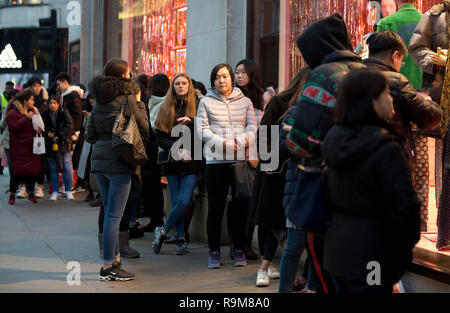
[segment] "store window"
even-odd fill
[[[255,60],[260,67],[263,83],[267,86],[272,86],[277,87],[278,79],[279,51],[279,37],[280,33],[279,29],[280,21],[280,0],[248,0],[247,31],[248,36],[247,41],[248,58]]]
[[[186,22],[187,0],[121,0],[119,3],[119,36],[122,58],[128,61],[133,71],[137,74],[144,73],[149,75],[153,75],[159,73],[164,73],[170,78],[174,77],[177,73],[185,71],[186,63]]]

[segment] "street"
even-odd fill
[[[136,275],[136,280],[127,283],[101,282],[97,279],[101,264],[99,256],[97,235],[98,231],[98,208],[90,208],[83,200],[86,193],[76,194],[77,201],[72,202],[62,199],[53,204],[48,200],[41,200],[35,205],[25,199],[18,199],[15,206],[7,205],[8,195],[4,192],[9,189],[9,176],[0,176],[0,293],[42,293],[193,293],[276,293],[278,289],[278,281],[272,282],[271,287],[260,289],[255,286],[256,275],[259,265],[257,261],[250,261],[247,267],[237,269],[232,267],[232,260],[228,257],[229,247],[222,247],[222,269],[214,270],[207,269],[208,251],[206,243],[195,242],[188,245],[189,254],[182,256],[175,256],[175,245],[164,245],[160,255],[155,255],[151,249],[152,233],[146,233],[144,238],[131,240],[130,245],[141,253],[141,258],[132,260],[123,259],[124,268]],[[67,264],[74,261],[81,264],[81,285],[70,286],[66,281],[70,270],[66,268]],[[279,260],[275,260],[275,265],[279,267]]]

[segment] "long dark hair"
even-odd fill
[[[334,109],[334,115],[335,123],[347,127],[351,127],[359,125],[375,123],[380,120],[373,106],[373,100],[376,99],[389,87],[386,78],[379,72],[366,69],[357,69],[359,70],[350,71],[340,84],[336,105]]]
[[[149,97],[154,96],[158,97],[162,97],[166,96],[170,86],[170,81],[168,77],[164,74],[160,74],[153,75],[149,80]]]
[[[254,108],[259,110],[263,110],[263,95],[264,91],[260,71],[256,61],[244,59],[237,64],[236,69],[241,65],[243,65],[247,74],[249,78],[249,82],[246,87],[241,89],[246,97],[250,98],[253,104]]]

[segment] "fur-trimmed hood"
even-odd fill
[[[94,96],[96,103],[101,104],[105,104],[110,102],[119,96],[137,95],[141,91],[139,85],[135,82],[128,79],[112,77],[98,76],[92,82],[92,92]]]

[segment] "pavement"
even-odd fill
[[[18,200],[15,206],[11,206],[7,203],[9,195],[4,192],[9,189],[9,175],[0,176],[0,293],[278,293],[278,281],[273,281],[268,288],[255,288],[256,275],[259,265],[259,261],[249,261],[249,266],[242,268],[233,268],[228,247],[222,247],[222,256],[223,267],[218,270],[207,269],[208,253],[207,244],[199,242],[190,243],[188,247],[189,253],[183,256],[175,256],[175,245],[164,245],[159,256],[152,252],[151,244],[154,234],[146,233],[145,237],[132,240],[130,245],[141,253],[140,259],[123,259],[123,268],[136,275],[136,280],[129,282],[99,282],[98,276],[101,265],[98,247],[98,208],[90,208],[83,200],[87,193],[75,194],[76,201],[60,200],[54,203],[49,201],[50,195],[46,194],[46,199],[40,199],[37,205],[25,200]],[[76,277],[71,274],[74,267],[67,269],[69,262],[80,262],[80,285],[70,285],[66,279]],[[274,262],[279,269],[279,260]]]

